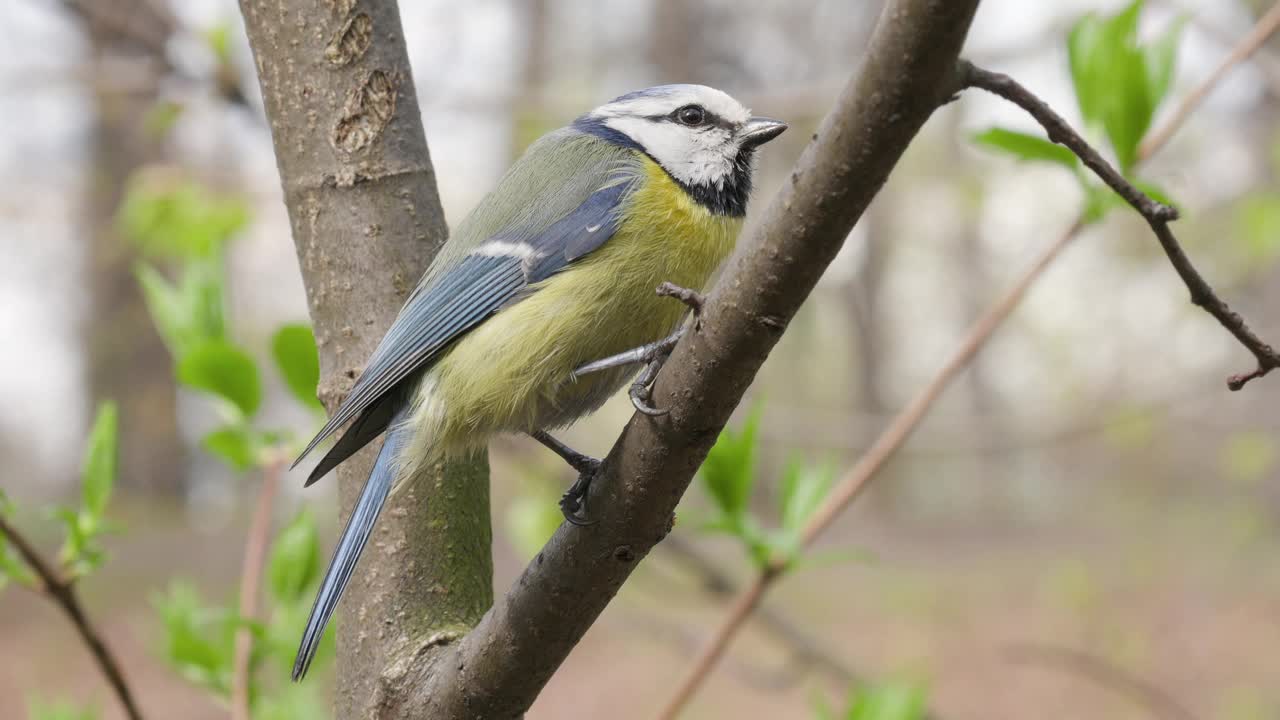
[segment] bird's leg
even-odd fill
[[[601,465],[602,461],[574,450],[544,431],[539,430],[529,433],[532,437],[564,459],[578,474],[578,478],[563,495],[559,503],[562,513],[567,521],[573,525],[584,526],[594,524],[595,521],[588,519],[586,504],[589,487]]]
[[[664,416],[668,411],[653,407],[650,403],[653,382],[665,361],[686,331],[686,327],[682,326],[665,338],[612,356],[581,365],[572,372],[575,377],[606,369],[644,362],[645,366],[632,384],[628,393],[635,409],[649,416]],[[700,328],[701,313],[705,298],[701,293],[664,281],[655,291],[660,296],[676,298],[689,306],[693,314],[695,331]]]

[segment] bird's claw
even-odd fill
[[[668,410],[657,408],[651,404],[653,384],[661,368],[679,338],[679,333],[668,339],[670,344],[657,345],[647,358],[646,366],[630,387],[629,394],[632,403],[636,410],[650,417],[660,417],[668,414]]]
[[[660,417],[668,414],[669,410],[658,408],[650,404],[652,388],[645,385],[633,384],[629,392],[629,396],[633,406],[636,410],[650,417]]]
[[[580,527],[585,527],[596,524],[598,520],[590,519],[587,510],[587,498],[590,485],[602,462],[593,458],[583,458],[585,467],[579,468],[579,475],[577,479],[563,495],[559,502],[559,506],[566,521],[573,525]]]
[[[682,326],[663,339],[611,356],[582,365],[574,369],[570,375],[575,381],[583,375],[611,368],[640,363],[644,363],[644,369],[630,388],[629,397],[636,410],[650,417],[661,417],[669,412],[655,407],[651,403],[652,386],[660,369],[686,331],[686,327]],[[699,330],[701,326],[701,315],[706,296],[693,290],[668,282],[664,282],[656,288],[656,295],[678,299],[690,308],[694,317],[694,329]]]

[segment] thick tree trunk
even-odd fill
[[[94,402],[110,398],[119,403],[122,426],[130,429],[122,435],[120,484],[130,492],[176,496],[182,489],[185,475],[184,446],[177,421],[176,392],[170,357],[152,322],[132,270],[136,256],[127,240],[116,233],[114,219],[128,179],[139,166],[162,159],[161,144],[147,134],[145,118],[155,100],[155,92],[117,90],[91,74],[94,117],[90,138],[92,158],[85,199],[86,269],[89,296],[83,325],[89,398]],[[108,58],[139,53],[134,43],[115,32],[110,25],[86,19],[84,23],[95,68]],[[118,17],[132,17],[162,44],[170,28],[165,17],[154,16],[130,3],[110,9]]]
[[[447,234],[407,57],[398,9],[394,0],[240,0],[253,53],[319,349],[322,369],[321,399],[330,410],[336,407]],[[339,619],[336,716],[345,719],[366,716],[370,702],[403,670],[402,658],[423,659],[476,623],[492,602],[491,536],[486,463],[481,457],[468,464],[435,469],[390,500],[346,596]],[[344,517],[367,477],[377,448],[368,448],[338,469]]]

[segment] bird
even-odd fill
[[[754,115],[728,94],[704,85],[676,84],[646,88],[617,97],[534,142],[452,234],[415,287],[344,400],[294,463],[294,467],[341,427],[350,425],[309,473],[307,487],[382,434],[383,445],[332,556],[305,627],[291,675],[296,682],[304,677],[389,494],[427,466],[483,449],[496,433],[527,433],[560,455],[580,474],[560,503],[569,522],[586,525],[585,501],[599,461],[564,445],[548,433],[597,409],[645,365],[630,392],[635,406],[651,415],[662,412],[648,405],[648,387],[678,336],[690,304],[697,310],[698,292],[733,249],[745,215],[757,149],[788,129],[783,121]]]

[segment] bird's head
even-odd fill
[[[750,189],[753,153],[756,148],[781,134],[788,127],[785,123],[770,118],[753,116],[743,105],[722,91],[702,85],[679,84],[653,87],[623,95],[579,118],[573,126],[610,141],[646,153],[697,200],[718,214],[742,216]]]

